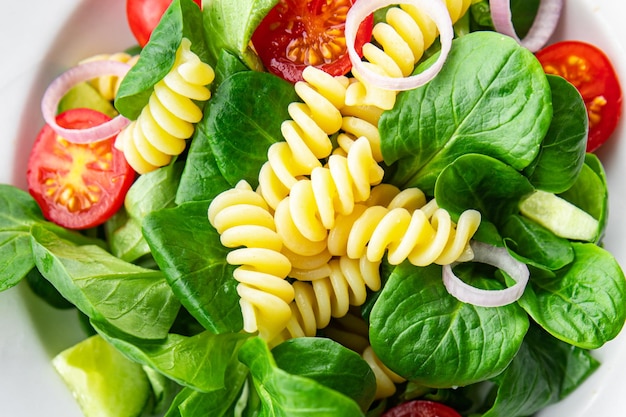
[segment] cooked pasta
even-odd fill
[[[172,69],[163,79],[156,84],[147,104],[136,120],[130,123],[118,136],[116,147],[123,151],[128,162],[138,173],[142,174],[168,164],[172,157],[183,152],[186,146],[186,140],[194,133],[194,124],[202,120],[202,110],[194,101],[207,101],[212,94],[207,87],[214,79],[214,72],[210,65],[203,62],[190,50],[191,42],[184,37],[176,54],[176,59]]]
[[[369,198],[372,185],[380,183],[384,174],[383,170],[374,160],[369,143],[366,138],[359,138],[351,147],[347,156],[333,155],[329,156],[327,166],[314,168],[309,179],[301,179],[292,186],[289,197],[282,200],[276,208],[276,218],[278,230],[286,245],[293,252],[310,255],[318,252],[310,253],[316,247],[325,248],[327,231],[334,226],[337,214],[350,214],[356,203],[364,201]],[[297,245],[289,243],[296,240],[303,242]],[[300,251],[306,250],[307,254]]]
[[[376,355],[371,346],[368,346],[362,353],[363,358],[374,372],[377,386],[376,388],[375,399],[380,399],[387,398],[394,394],[396,390],[396,384],[406,381],[406,379],[389,369]]]
[[[100,94],[104,99],[111,101],[115,99],[118,90],[123,78],[115,75],[105,75],[94,79],[89,82]],[[125,52],[119,52],[112,54],[101,54],[95,55],[81,61],[80,63],[83,63],[102,60],[112,60],[126,63],[132,66],[136,63],[139,58],[139,55],[131,55]]]
[[[380,290],[381,280],[379,268],[380,262],[370,262],[364,257],[360,259],[352,259],[345,257],[333,257],[327,264],[328,268],[326,276],[299,277],[293,284],[294,292],[294,300],[290,305],[292,312],[291,318],[282,337],[285,339],[297,337],[314,336],[318,329],[326,328],[332,317],[341,318],[348,314],[350,306],[360,306],[366,301],[367,289],[374,291]]]
[[[268,149],[268,160],[262,168],[259,177],[259,191],[274,210],[280,201],[286,196],[293,185],[303,176],[310,175],[313,169],[322,165],[320,161],[331,154],[333,145],[329,136],[338,132],[342,125],[342,116],[339,110],[343,105],[348,81],[347,77],[334,77],[315,67],[307,67],[303,73],[304,80],[295,84],[296,93],[303,101],[289,104],[288,110],[291,120],[284,121],[281,126],[281,131],[285,141],[275,143]]]
[[[426,266],[432,263],[447,264],[460,260],[472,258],[468,243],[480,224],[480,213],[475,210],[467,210],[460,215],[457,225],[452,221],[448,212],[438,207],[434,199],[418,208],[425,197],[418,191],[411,195],[408,189],[397,195],[388,206],[378,205],[369,206],[359,205],[350,215],[338,217],[335,228],[331,229],[328,236],[328,247],[331,255],[346,256],[356,259],[366,256],[371,262],[380,261],[386,253],[389,264],[396,265],[407,259],[416,266]]]
[[[385,22],[379,22],[374,27],[372,35],[375,42],[366,43],[363,47],[363,56],[367,60],[366,65],[374,72],[390,77],[407,77],[413,72],[415,65],[422,57],[425,50],[431,46],[438,34],[437,27],[428,16],[413,5],[401,4],[400,7],[391,7],[386,14]],[[371,104],[386,110],[392,108],[395,103],[396,91],[381,89],[370,85],[361,78],[358,72],[353,70],[353,75],[359,82],[351,83],[346,92],[346,103],[350,105],[365,104]],[[446,0],[446,5],[453,23],[465,14],[471,4],[471,0]]]
[[[244,330],[251,333],[258,331],[260,336],[266,340],[271,340],[285,328],[291,316],[290,304],[294,297],[294,288],[285,280],[291,269],[291,264],[288,258],[281,252],[283,248],[282,241],[276,232],[273,217],[268,210],[268,206],[260,195],[253,190],[247,182],[241,180],[237,186],[218,195],[211,203],[208,210],[209,221],[220,234],[221,243],[226,247],[236,248],[227,255],[227,262],[232,265],[241,265],[232,273],[238,282],[237,291],[241,298],[240,303],[244,321]]]
[[[380,162],[383,160],[380,143],[380,134],[378,128],[378,122],[383,110],[375,106],[345,106],[341,108],[342,120],[341,131],[337,137],[337,141],[342,154],[346,154],[354,141],[360,137],[364,137],[369,141],[375,161]]]

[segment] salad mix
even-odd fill
[[[36,139],[28,165],[29,193],[10,185],[0,185],[0,290],[8,290],[24,280],[36,294],[56,308],[75,309],[85,329],[85,341],[60,353],[53,362],[87,415],[244,416],[474,416],[529,416],[572,393],[600,364],[591,352],[617,336],[626,320],[626,280],[618,262],[602,245],[608,217],[608,190],[602,162],[594,153],[610,136],[621,115],[621,87],[608,59],[596,46],[576,41],[559,42],[533,52],[518,38],[500,33],[507,20],[491,12],[502,5],[484,0],[446,2],[450,23],[455,22],[449,41],[425,30],[422,46],[405,72],[388,78],[419,80],[418,85],[393,91],[376,86],[376,65],[354,68],[349,49],[373,63],[372,46],[395,5],[373,2],[374,13],[352,24],[353,45],[346,45],[350,12],[366,0],[313,0],[165,1],[127,0],[128,21],[138,43],[113,60],[101,58],[69,70],[48,89],[59,98],[44,97],[43,110],[54,114]],[[378,140],[369,145],[383,184],[398,190],[417,189],[460,225],[463,212],[478,212],[480,219],[464,252],[476,261],[421,265],[384,258],[376,266],[381,288],[369,289],[363,302],[303,337],[265,338],[248,325],[232,252],[206,215],[212,201],[245,183],[259,195],[270,192],[260,176],[272,145],[285,142],[284,121],[293,119],[293,104],[304,100],[298,89],[307,82],[311,66],[322,70],[356,102],[344,107],[374,123]],[[151,122],[139,122],[130,135],[141,136],[159,128],[184,145],[156,165],[150,144],[130,148],[121,138],[126,121],[138,119],[146,107],[152,109]],[[537,35],[534,21],[546,13],[558,16],[559,7],[547,10],[536,1],[513,1],[510,10],[518,34]],[[162,122],[157,101],[187,94],[178,121]],[[324,133],[336,155],[345,156],[359,140],[345,142],[347,127]],[[290,288],[298,279],[288,273],[280,279]],[[285,169],[302,169],[287,155]],[[338,92],[319,90],[325,101]],[[190,79],[203,79],[201,87],[188,85]],[[388,108],[377,108],[377,100],[385,100]],[[417,11],[422,1],[407,1]],[[149,169],[136,168],[143,157]],[[391,387],[382,393],[383,379]]]

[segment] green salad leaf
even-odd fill
[[[408,379],[426,386],[444,388],[463,386],[491,378],[502,372],[516,355],[529,325],[528,315],[516,304],[495,308],[478,307],[460,302],[446,291],[442,281],[441,267],[437,265],[420,268],[404,263],[395,268],[381,292],[370,314],[370,341],[375,352],[388,367]],[[472,283],[488,289],[503,288],[502,283],[475,274]]]
[[[314,415],[332,417],[339,416],[352,417],[350,416],[360,417],[365,415],[355,401],[315,380],[299,375],[292,374],[278,367],[267,345],[262,339],[256,338],[246,340],[239,353],[239,358],[249,369],[261,402],[261,409],[259,415],[293,417]],[[348,350],[336,344],[336,349]],[[339,372],[336,366],[330,369]],[[324,357],[320,354],[319,361]]]
[[[123,79],[115,98],[115,107],[123,115],[132,120],[136,119],[148,101],[153,91],[153,87],[167,75],[174,65],[176,57],[176,52],[184,37],[191,41],[191,50],[204,62],[210,63],[209,59],[208,48],[205,37],[201,9],[191,0],[174,0],[170,5],[153,31],[149,41],[141,51],[140,58]]]
[[[221,245],[219,235],[210,225],[207,215],[208,201],[186,203],[176,207],[153,212],[146,217],[143,224],[144,234],[156,261],[176,296],[190,313],[207,329],[217,333],[237,332],[243,328],[243,320],[236,288],[238,283],[233,277],[234,266],[229,265],[226,261],[227,248]]]
[[[381,116],[379,124],[382,153],[386,164],[396,164],[389,181],[403,188],[415,186],[430,194],[440,171],[462,154],[477,153],[499,159],[517,169],[523,169],[537,157],[540,144],[547,132],[552,118],[552,101],[549,84],[541,66],[532,53],[508,37],[492,32],[474,32],[454,40],[448,59],[442,69],[432,81],[418,88],[399,94],[395,107]],[[429,65],[436,55],[416,69]]]
[[[263,66],[259,58],[250,46],[252,34],[265,15],[277,4],[279,0],[241,0],[236,2],[230,1],[220,1],[210,0],[203,3],[203,21],[209,45],[209,51],[211,58],[210,62],[216,62],[222,50],[226,50],[236,56],[252,70],[263,71]]]
[[[31,244],[35,264],[43,276],[53,284],[62,295],[93,321],[108,323],[123,332],[141,339],[161,339],[166,336],[177,314],[180,303],[171,290],[160,271],[150,270],[122,261],[98,246],[92,245],[77,245],[60,238],[41,226],[34,226],[32,230]]]

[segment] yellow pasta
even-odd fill
[[[208,210],[209,223],[220,233],[221,242],[225,247],[236,248],[227,255],[227,262],[232,265],[240,265],[234,272],[234,277],[238,282],[237,291],[241,298],[240,304],[244,320],[244,330],[251,333],[258,332],[260,336],[266,340],[271,340],[285,328],[291,316],[290,304],[294,297],[294,288],[285,280],[291,269],[291,264],[288,258],[280,252],[283,248],[282,242],[276,232],[273,217],[268,210],[268,206],[260,195],[252,190],[247,182],[241,181],[237,186],[218,195],[211,203]]]
[[[416,266],[425,266],[435,263],[442,265],[470,258],[471,254],[468,243],[480,224],[480,213],[475,210],[467,210],[460,215],[457,225],[452,221],[448,212],[438,207],[434,199],[418,208],[424,198],[422,193],[417,191],[410,195],[411,188],[397,195],[387,206],[379,205],[368,206],[360,205],[348,216],[339,216],[336,222],[337,226],[329,231],[328,246],[331,255],[346,256],[356,259],[365,256],[371,262],[380,261],[386,255],[390,264],[396,265],[407,259]]]
[[[190,41],[184,37],[176,54],[176,59],[172,69],[163,79],[156,84],[147,104],[136,120],[132,122],[117,136],[116,147],[123,151],[129,164],[140,174],[146,173],[169,163],[173,157],[183,152],[186,146],[186,140],[194,133],[194,124],[202,119],[202,111],[194,101],[207,101],[212,95],[207,87],[214,79],[214,72],[210,65],[203,62],[190,49]]]
[[[298,276],[296,281],[292,283],[294,290],[294,300],[291,304],[292,315],[285,331],[282,336],[283,339],[308,336],[314,336],[318,329],[326,328],[332,317],[340,318],[347,315],[351,306],[360,306],[365,302],[368,289],[375,291],[380,290],[381,280],[379,268],[380,262],[370,262],[366,258],[358,259],[351,259],[345,256],[332,258],[327,264],[327,273],[319,273],[325,276]]]
[[[104,99],[111,101],[115,99],[118,90],[123,78],[115,75],[105,75],[94,79],[89,82],[100,94]],[[127,63],[131,66],[135,65],[140,55],[131,55],[125,52],[119,52],[112,54],[101,54],[95,55],[81,61],[80,63],[83,63],[102,60],[110,60]]]
[[[376,355],[371,346],[369,346],[362,352],[362,357],[368,364],[375,374],[377,388],[376,388],[375,399],[380,399],[387,398],[394,394],[396,390],[396,385],[407,380],[389,369]]]
[[[413,72],[415,65],[422,57],[425,50],[431,46],[438,34],[437,27],[428,16],[413,5],[402,5],[388,9],[386,15],[386,22],[379,22],[374,27],[372,35],[375,42],[366,43],[363,47],[363,56],[367,59],[366,65],[372,71],[390,77],[407,77]],[[358,72],[353,70],[353,75],[359,82],[351,83],[346,92],[346,104],[352,105],[365,104],[374,105],[386,110],[394,107],[396,96],[396,91],[380,89],[369,84],[361,78]],[[453,23],[465,14],[471,4],[471,0],[446,0],[446,5]]]
[[[322,166],[320,161],[331,154],[333,146],[329,136],[339,131],[342,125],[342,116],[339,109],[344,103],[345,91],[349,80],[345,77],[334,77],[314,67],[307,67],[303,73],[304,80],[295,84],[296,93],[304,101],[289,104],[288,110],[291,120],[284,121],[281,126],[281,131],[285,141],[273,144],[268,151],[268,160],[262,168],[259,177],[259,191],[274,210],[280,201],[286,196],[293,185],[304,176],[310,175],[314,168]]]
[[[350,214],[356,203],[368,200],[372,186],[381,182],[384,172],[373,158],[369,143],[366,138],[361,138],[354,142],[346,156],[330,155],[327,166],[314,168],[309,179],[301,179],[292,186],[289,197],[282,200],[276,208],[276,219],[280,234],[288,248],[297,253],[303,254],[298,247],[305,245],[324,248],[327,231],[334,226],[337,214]],[[310,256],[314,247],[304,248]],[[297,246],[288,242],[297,240],[301,242]]]

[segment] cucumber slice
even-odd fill
[[[538,190],[523,200],[520,204],[520,211],[522,215],[538,223],[551,231],[556,235],[568,239],[592,242],[597,237],[599,226],[599,222],[586,212],[564,199],[554,194]]]
[[[53,358],[52,363],[76,399],[85,417],[136,417],[141,415],[151,395],[151,389],[149,381],[141,365],[131,361],[124,356],[97,334],[63,351]]]

